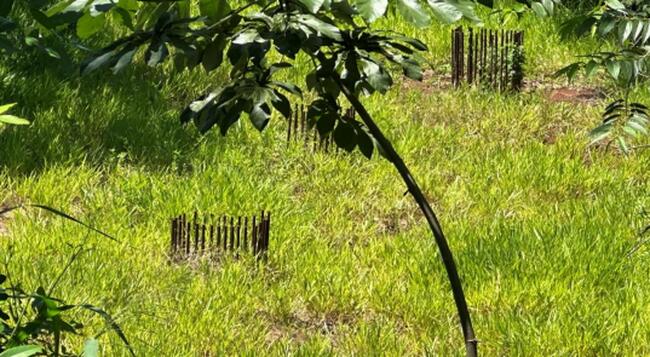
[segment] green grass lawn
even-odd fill
[[[204,77],[202,70],[166,75],[171,71],[137,66],[105,81],[106,73],[68,80],[68,73],[43,71],[36,61],[18,66],[0,65],[0,102],[19,102],[22,116],[33,119],[33,126],[8,128],[0,134],[0,203],[34,202],[63,209],[121,239],[113,243],[78,226],[38,211],[21,212],[0,221],[0,255],[11,278],[30,289],[51,283],[78,244],[87,248],[53,292],[68,302],[91,302],[104,308],[118,320],[140,356],[198,356],[206,352],[220,354],[462,355],[464,346],[449,285],[428,227],[392,166],[379,157],[367,161],[360,153],[333,155],[307,152],[300,146],[286,147],[284,121],[277,116],[262,135],[245,119],[224,138],[215,131],[201,137],[194,128],[179,126],[178,112],[206,88],[223,82],[223,73]],[[648,151],[638,151],[629,157],[587,148],[587,131],[597,123],[606,98],[593,103],[551,102],[543,89],[508,96],[466,88],[455,90],[439,83],[435,77],[422,84],[400,81],[387,96],[364,98],[364,103],[410,166],[440,218],[457,261],[483,355],[650,355],[650,250],[644,247],[628,257],[644,224],[650,223],[640,212],[650,208]],[[251,259],[223,260],[214,267],[204,262],[188,266],[169,263],[169,217],[196,209],[203,212],[251,214],[265,208],[273,213],[269,263],[259,267]],[[594,44],[562,42],[554,34],[553,23],[526,19],[527,78],[557,85],[548,75]],[[428,57],[437,72],[448,72],[449,26],[416,31],[392,20],[378,24],[412,34],[432,46]],[[127,352],[113,334],[102,336],[104,355],[123,355]],[[91,322],[85,331],[90,335],[103,327],[101,321],[83,313],[78,319]],[[650,94],[640,90],[635,96],[648,104]],[[69,346],[81,346],[83,337],[66,341]]]

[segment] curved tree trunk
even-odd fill
[[[462,332],[464,336],[467,357],[477,357],[477,345],[466,300],[453,256],[441,227],[432,209],[417,183],[402,159],[387,138],[383,134],[363,105],[343,83],[336,73],[332,76],[346,97],[360,116],[372,135],[383,149],[386,157],[396,168],[407,186],[409,191],[419,206],[427,221],[438,245],[443,263],[446,269],[460,319]]]

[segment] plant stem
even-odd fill
[[[337,73],[332,73],[332,78],[339,86],[342,92],[360,116],[370,132],[384,151],[386,157],[395,167],[404,181],[409,191],[419,206],[427,221],[439,248],[441,257],[447,273],[460,319],[462,331],[465,339],[466,355],[470,357],[477,356],[477,341],[475,337],[470,315],[460,279],[452,253],[438,221],[426,198],[405,163],[382,132],[360,101],[341,80]]]
[[[58,357],[59,356],[60,346],[60,331],[55,331],[54,336],[54,357]]]

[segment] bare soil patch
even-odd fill
[[[266,338],[267,344],[271,344],[281,339],[286,338],[296,343],[301,344],[308,340],[310,334],[321,334],[329,337],[335,341],[340,326],[354,324],[356,317],[349,314],[332,312],[325,314],[320,314],[304,309],[299,309],[292,312],[290,316],[282,318],[273,315],[266,311],[259,311],[258,313],[269,322],[270,328]]]
[[[408,91],[412,90],[421,92],[424,94],[428,94],[453,88],[451,79],[451,75],[445,73],[435,72],[431,69],[423,71],[423,81],[412,80],[404,76],[401,85],[402,89]]]
[[[606,98],[605,94],[602,90],[598,88],[579,86],[565,86],[543,79],[529,79],[524,81],[522,92],[530,93],[533,92],[540,92],[552,102],[564,102],[578,104],[594,105]],[[404,77],[401,84],[402,89],[408,91],[414,90],[427,94],[452,89],[453,85],[449,74],[430,70],[423,71],[424,78],[421,82]]]
[[[546,95],[551,102],[566,102],[578,104],[595,104],[605,98],[605,94],[600,90],[596,88],[582,87],[561,87],[546,90]]]
[[[8,227],[15,214],[15,210],[0,214],[0,237],[5,236],[9,234],[9,229]],[[14,207],[20,204],[20,199],[15,196],[8,198],[5,202],[0,202],[0,212],[3,212],[11,207]]]

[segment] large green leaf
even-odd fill
[[[325,1],[326,0],[299,0],[299,2],[303,4],[310,12],[315,13],[324,5]]]
[[[361,15],[367,22],[373,22],[385,14],[388,6],[388,0],[356,0],[354,4],[355,4],[357,10]]]
[[[605,2],[607,6],[615,10],[624,11],[626,8],[624,4],[617,0],[606,0]]]
[[[618,28],[619,30],[619,39],[620,43],[624,43],[629,37],[632,32],[634,24],[632,21],[625,21],[620,23]]]
[[[82,64],[81,69],[82,75],[85,75],[99,68],[100,68],[108,63],[113,59],[115,52],[111,51],[107,51],[109,52],[104,53],[97,57],[93,58],[87,62]]]
[[[124,68],[132,62],[134,56],[138,49],[137,47],[129,47],[122,51],[119,56],[119,60],[117,62],[113,67],[112,70],[114,74],[121,72]]]
[[[98,16],[93,16],[89,13],[86,13],[77,21],[76,30],[78,37],[82,39],[85,39],[100,31],[103,27],[105,19],[105,16],[102,15]]]
[[[339,28],[326,22],[325,22],[314,16],[309,14],[302,14],[298,15],[292,16],[293,19],[303,24],[325,36],[331,39],[338,41],[342,40],[342,37]]]
[[[157,65],[163,61],[168,55],[169,51],[165,42],[162,38],[152,42],[152,43],[145,54],[145,60],[149,66],[153,67]]]
[[[541,0],[541,2],[548,15],[552,16],[554,13],[554,4],[553,0]]]
[[[430,24],[430,18],[428,14],[424,10],[416,0],[397,0],[397,7],[402,16],[409,22],[419,27],[423,27]]]
[[[249,116],[253,124],[259,131],[263,131],[267,125],[270,119],[271,111],[269,107],[266,103],[261,103],[261,105],[256,105],[250,113]]]
[[[613,60],[614,61],[609,61],[606,65],[608,73],[615,79],[618,79],[619,73],[620,75],[621,65],[619,61]]]
[[[461,19],[463,15],[461,11],[459,11],[457,7],[445,0],[428,0],[428,3],[432,10],[435,17],[440,21],[446,23],[452,23]]]
[[[11,348],[1,353],[0,352],[0,357],[27,357],[35,355],[42,352],[42,348],[40,346],[32,345],[22,345],[24,346],[19,346]]]
[[[227,0],[199,0],[199,6],[201,15],[208,17],[212,21],[216,22],[222,19],[231,12],[231,8]]]
[[[373,61],[368,59],[363,58],[359,60],[360,64],[360,68],[363,73],[368,84],[376,90],[383,94],[393,85],[392,79],[388,73],[384,69],[381,65]]]
[[[25,119],[21,118],[11,115],[6,114],[2,114],[1,116],[0,114],[0,123],[16,125],[28,125],[30,122]]]
[[[206,71],[209,72],[219,67],[223,60],[223,52],[227,44],[225,38],[219,35],[216,39],[208,44],[203,54],[202,61],[203,66]]]
[[[18,103],[12,103],[8,104],[2,105],[0,107],[0,114],[4,114],[5,113],[15,106]]]
[[[357,136],[353,126],[351,124],[341,121],[339,121],[337,126],[333,134],[334,140],[339,147],[349,152],[351,152],[357,145]]]
[[[531,8],[538,17],[545,17],[547,16],[547,12],[543,5],[541,3],[537,2],[532,2],[531,7]]]

